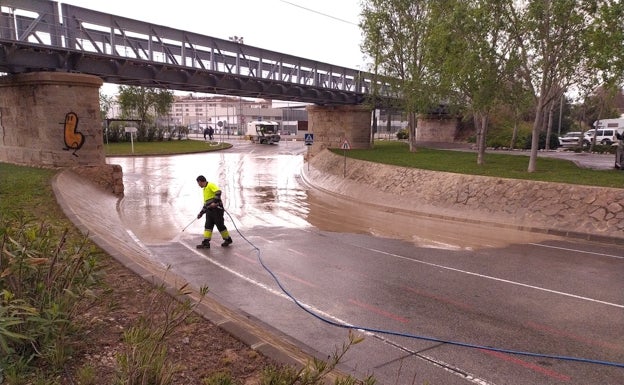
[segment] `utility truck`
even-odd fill
[[[281,138],[278,132],[279,127],[279,123],[272,121],[254,121],[247,124],[247,130],[246,134],[252,142],[256,143],[265,144],[271,144],[278,143]]]

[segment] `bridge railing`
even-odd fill
[[[377,80],[371,73],[320,62],[213,37],[172,28],[70,5],[46,0],[3,0],[0,15],[0,43],[11,42],[77,51],[106,57],[123,58],[224,74],[270,81],[366,95],[371,94],[375,88],[381,95],[390,93],[389,85]]]

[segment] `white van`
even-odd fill
[[[618,138],[617,135],[624,135],[624,117],[619,119],[605,119],[594,121],[594,129],[587,130],[584,135],[583,141],[585,145],[589,145],[593,139],[594,133],[596,136],[596,144],[610,145],[617,142]]]

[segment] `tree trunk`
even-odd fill
[[[539,136],[543,122],[543,117],[544,111],[543,100],[544,96],[541,96],[538,100],[537,105],[537,109],[535,113],[535,118],[532,133],[531,149],[528,168],[527,171],[530,172],[535,172],[536,168],[537,156],[539,144]]]
[[[414,112],[409,112],[408,116],[409,116],[408,120],[409,126],[409,137],[408,139],[410,147],[409,150],[411,152],[415,152],[416,150],[416,126],[417,122],[416,113]]]
[[[480,113],[476,114],[477,126],[477,164],[480,165],[486,164],[485,163],[486,137],[488,124],[488,115]]]
[[[518,109],[517,107],[514,111],[514,123],[511,141],[510,145],[510,149],[514,149],[515,148],[518,134],[519,124],[518,126],[519,114]]]
[[[550,104],[549,102],[548,116],[548,120],[546,133],[546,137],[545,148],[547,151],[552,149],[550,141],[552,129],[553,112],[554,108],[554,104],[552,101]]]

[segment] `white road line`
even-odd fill
[[[610,254],[600,253],[582,250],[562,247],[547,245],[532,243],[528,243],[531,245],[540,247],[556,249],[574,252],[594,255],[601,256],[603,256],[611,258],[624,259],[624,256],[619,256]]]
[[[507,283],[519,286],[569,297],[606,305],[618,308],[624,309],[624,305],[604,301],[559,291],[509,280],[486,275],[441,265],[407,257],[392,253],[389,253],[381,250],[368,248],[363,248],[367,250],[413,262],[444,269],[478,277],[500,282]]]
[[[248,276],[238,272],[209,257],[193,248],[183,242],[178,242],[183,246],[197,255],[218,267],[272,294],[284,299],[294,302],[293,299],[280,290],[274,289]],[[423,354],[416,354],[412,356],[424,361],[435,365],[468,381],[477,385],[494,385],[494,384],[478,377],[460,368],[456,367]],[[397,349],[408,352],[417,353],[389,339],[378,334],[356,328],[351,324],[316,308],[310,305],[304,303],[297,299],[300,304],[311,312],[331,320],[335,322],[355,329],[365,334],[375,337],[389,345]]]

